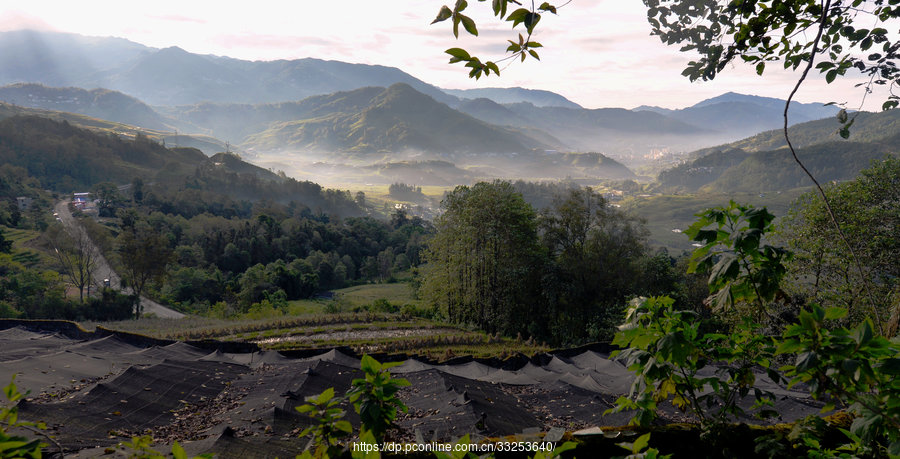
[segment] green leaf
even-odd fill
[[[478,36],[477,28],[475,23],[472,19],[467,16],[459,15],[459,16],[466,31],[472,35]]]
[[[315,402],[318,405],[324,405],[334,397],[334,388],[328,388],[316,397]]]
[[[712,269],[710,273],[709,282],[710,285],[714,285],[721,281],[728,281],[736,278],[740,271],[740,265],[738,260],[733,254],[724,254],[716,265]]]
[[[506,15],[507,9],[507,0],[492,0],[492,7],[494,14],[502,19]]]
[[[531,34],[541,18],[541,15],[537,13],[531,13],[529,12],[526,16],[524,20],[524,24],[529,34]]]
[[[765,69],[765,62],[759,62],[756,66],[756,71],[758,75],[763,75],[763,73]]]
[[[451,62],[452,63],[463,61],[467,61],[471,60],[471,57],[467,51],[463,49],[459,48],[450,48],[445,51],[445,53],[452,55]]]
[[[846,309],[838,307],[830,307],[825,310],[825,320],[834,320],[843,318],[847,316],[848,312]]]
[[[819,360],[816,352],[810,351],[799,354],[796,359],[796,364],[797,370],[802,372],[814,368],[818,364]]]
[[[578,444],[574,442],[569,441],[555,447],[551,452],[547,454],[547,459],[559,457],[564,452],[572,450],[577,448]]]
[[[343,420],[334,423],[334,428],[340,431],[348,433],[351,433],[353,429],[352,426],[349,421]]]
[[[795,353],[801,349],[805,347],[803,343],[798,340],[789,339],[784,341],[776,348],[776,354],[791,354]]]
[[[633,453],[639,453],[648,446],[651,434],[648,433],[641,436],[633,443],[632,450]]]
[[[187,455],[185,451],[177,441],[175,441],[172,447],[171,452],[174,459],[187,459]]]
[[[437,16],[431,24],[435,24],[435,23],[443,21],[450,18],[453,14],[449,7],[445,5],[440,10]]]
[[[555,6],[552,5],[547,2],[545,2],[540,5],[538,9],[542,11],[546,11],[550,12],[554,14],[557,14],[557,10]]]
[[[861,323],[859,325],[854,331],[853,337],[856,342],[861,346],[865,345],[871,341],[874,335],[872,324],[871,320],[868,318]]]
[[[848,120],[848,114],[846,110],[847,109],[841,109],[836,116],[837,116],[839,122],[843,124],[847,122]]]

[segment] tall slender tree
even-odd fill
[[[471,187],[459,186],[441,202],[444,212],[436,221],[437,233],[430,243],[425,256],[430,263],[423,288],[428,298],[442,309],[452,322],[475,324],[485,331],[511,334],[520,333],[527,334],[540,309],[536,287],[543,260],[537,236],[535,212],[507,182],[496,181],[492,183],[479,183]]]
[[[123,267],[123,280],[131,288],[136,299],[135,310],[135,316],[139,318],[143,311],[141,296],[148,282],[161,280],[166,274],[166,265],[172,260],[173,252],[164,236],[155,231],[144,222],[139,222],[132,226],[125,228],[118,238],[118,251],[120,255]]]
[[[79,225],[64,226],[56,224],[48,228],[46,237],[54,251],[54,255],[62,267],[66,277],[79,291],[79,300],[84,303],[85,291],[91,284],[94,272],[97,268],[98,260],[101,255],[85,229]]]

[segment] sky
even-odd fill
[[[436,86],[451,89],[516,86],[554,91],[587,108],[652,106],[682,108],[729,91],[786,99],[800,74],[770,65],[763,77],[757,76],[753,67],[739,63],[727,69],[712,82],[691,82],[680,74],[691,57],[649,35],[645,8],[640,0],[574,0],[559,10],[559,15],[544,14],[533,39],[542,43],[541,61],[501,63],[501,76],[471,80],[461,64],[449,65],[444,49],[462,47],[486,61],[503,59],[508,40],[518,36],[510,27],[492,16],[489,2],[471,1],[467,11],[479,24],[479,37],[453,37],[449,22],[430,25],[445,0],[258,0],[238,2],[187,0],[124,1],[120,0],[4,0],[0,9],[0,31],[28,28],[100,36],[116,36],[159,49],[175,45],[193,53],[218,55],[250,60],[294,59],[308,57],[396,67]],[[813,73],[794,99],[801,102],[846,102],[847,108],[875,110],[885,98],[869,95],[863,107],[863,91],[853,85],[861,81],[843,77],[828,86],[820,75]]]

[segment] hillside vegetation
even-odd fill
[[[657,183],[660,190],[666,192],[769,192],[813,185],[798,166],[785,146],[783,131],[769,131],[737,142],[698,151],[691,155],[694,159],[659,174]],[[822,182],[851,180],[874,161],[900,154],[897,144],[900,133],[900,115],[892,111],[879,113],[860,113],[853,127],[849,140],[842,140],[836,133],[838,125],[835,120],[822,120],[799,124],[790,128],[790,135],[798,156],[814,176]]]
[[[441,152],[519,152],[545,147],[541,143],[485,123],[460,113],[403,84],[396,84],[377,94],[360,110],[358,106],[346,111],[347,107],[328,104],[332,111],[313,118],[277,123],[261,133],[249,136],[243,146],[260,150],[276,150],[307,149],[323,151],[334,150],[352,152],[401,151],[407,149]]]

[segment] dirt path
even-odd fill
[[[178,319],[186,316],[179,312],[166,307],[145,297],[140,298],[144,314],[153,314],[161,318],[171,318]],[[116,289],[120,289],[120,276],[113,270],[111,266],[101,253],[97,260],[95,273],[98,280],[102,281],[105,278],[110,280],[110,287]],[[68,201],[60,201],[55,205],[54,210],[63,225],[70,227],[78,225],[78,221],[73,217],[68,207]],[[132,293],[130,289],[126,288],[120,290],[127,294]]]

